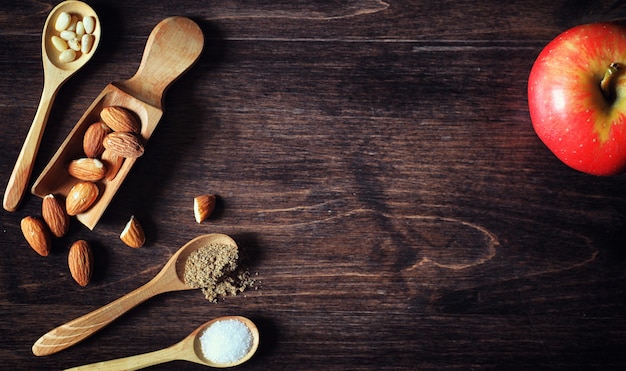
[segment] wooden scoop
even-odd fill
[[[105,106],[121,106],[135,113],[141,124],[141,136],[144,144],[148,141],[163,114],[162,101],[166,89],[195,63],[201,54],[204,43],[204,36],[199,26],[188,18],[176,16],[161,21],[153,30],[148,39],[140,65],[135,75],[129,80],[108,84],[86,111],[33,185],[32,193],[41,197],[51,194],[66,196],[70,189],[78,180],[69,175],[67,167],[71,161],[86,156],[83,152],[83,138],[88,126],[101,120],[99,114]],[[77,219],[90,229],[94,228],[137,159],[127,158],[113,180],[99,181],[100,195],[95,204],[87,211],[77,215]]]

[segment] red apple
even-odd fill
[[[576,170],[595,175],[613,175],[626,171],[626,28],[616,24],[606,23],[598,23],[578,26],[565,31],[553,40],[541,51],[532,68],[528,83],[528,100],[530,114],[534,129],[541,140],[560,160]]]

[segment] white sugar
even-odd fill
[[[234,319],[228,319],[220,321],[214,323],[205,330],[200,337],[201,349],[206,359],[218,364],[228,364],[238,361],[246,355],[252,345],[252,334],[246,325],[241,321]]]

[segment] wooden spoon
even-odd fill
[[[48,119],[52,104],[61,86],[75,73],[91,59],[101,39],[101,32],[100,21],[94,10],[86,4],[80,1],[66,1],[57,5],[48,15],[42,33],[42,57],[44,72],[44,86],[39,105],[11,175],[4,195],[3,204],[4,209],[11,212],[17,210],[28,184],[46,124]],[[80,18],[90,16],[95,19],[94,44],[88,53],[81,53],[77,59],[67,64],[59,60],[60,53],[52,44],[52,36],[59,33],[55,29],[55,22],[61,12],[73,14]]]
[[[212,367],[220,368],[233,367],[242,364],[251,358],[257,350],[259,342],[259,333],[255,324],[250,320],[244,317],[238,316],[225,316],[207,322],[198,328],[180,342],[170,347],[160,350],[152,352],[118,359],[100,362],[76,367],[65,370],[68,371],[91,370],[111,371],[118,370],[135,370],[175,360],[184,360]],[[238,320],[245,324],[248,328],[252,336],[252,343],[246,355],[234,362],[230,363],[217,363],[206,358],[203,353],[200,342],[200,338],[205,330],[216,322],[231,319]]]
[[[194,289],[184,282],[184,271],[185,263],[190,254],[198,249],[211,244],[224,244],[236,247],[236,242],[226,235],[222,234],[208,234],[194,238],[178,250],[168,261],[162,269],[151,281],[114,301],[98,309],[51,330],[36,341],[32,348],[32,352],[37,356],[43,356],[53,354],[76,344],[100,330],[131,309],[150,298],[159,294],[167,292]]]
[[[141,124],[141,137],[145,144],[151,136],[163,114],[162,99],[167,88],[196,62],[202,51],[204,43],[204,36],[197,24],[187,18],[177,16],[168,18],[160,22],[152,31],[147,41],[141,63],[135,75],[126,81],[108,84],[86,111],[36,181],[32,189],[33,193],[41,197],[51,194],[65,196],[77,180],[69,175],[67,167],[71,161],[85,156],[83,149],[83,138],[86,130],[93,123],[101,120],[99,114],[105,106],[121,106],[135,113]],[[90,229],[94,228],[137,159],[126,158],[117,175],[111,180],[99,181],[100,197],[91,208],[85,212],[77,215],[77,219]]]

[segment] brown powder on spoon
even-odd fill
[[[253,286],[254,281],[250,277],[249,271],[243,267],[239,265],[239,253],[236,245],[220,243],[213,243],[202,247],[197,250],[192,252],[185,263],[184,272],[184,282],[189,286],[193,288],[200,288],[207,299],[212,302],[217,302],[219,298],[223,298],[227,296],[233,296],[249,287]]]

